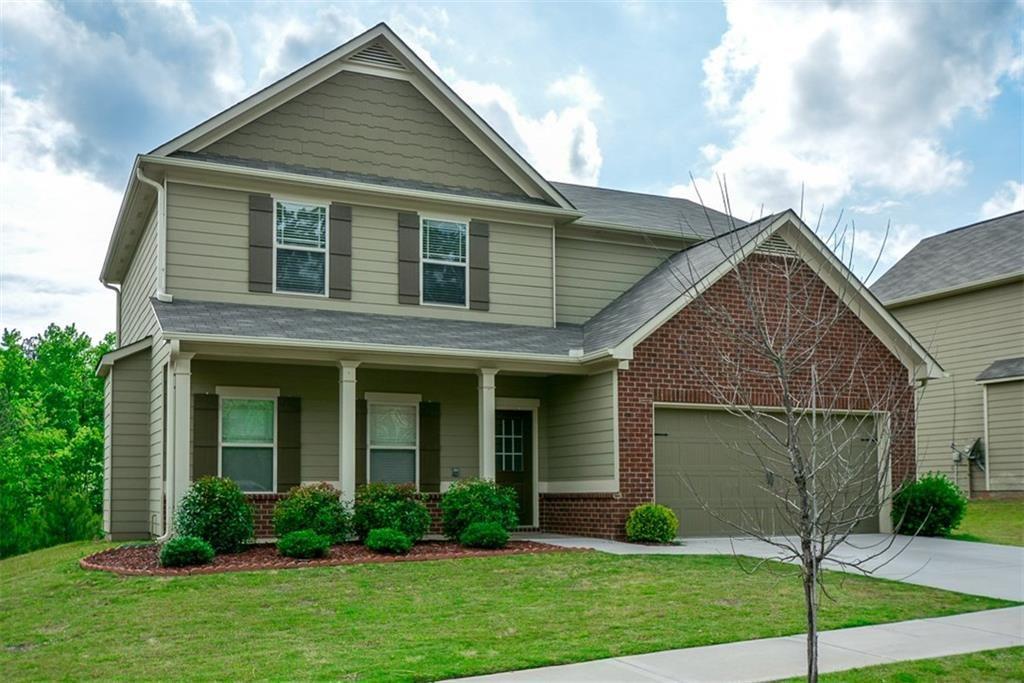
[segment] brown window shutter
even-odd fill
[[[441,427],[440,423],[441,407],[440,402],[421,402],[419,406],[420,472],[420,490],[426,492],[439,492],[441,477],[440,457],[441,447],[440,443]]]
[[[330,207],[329,237],[330,251],[329,274],[329,298],[351,299],[352,261],[352,210],[350,206],[337,203],[332,203]]]
[[[356,485],[359,486],[365,485],[367,481],[367,473],[366,469],[367,461],[367,401],[363,399],[356,400],[356,443],[355,447],[356,467]]]
[[[292,488],[301,484],[301,399],[297,397],[279,397],[277,403],[277,420],[278,424],[277,445],[277,484],[278,492],[287,492]]]
[[[489,224],[481,221],[471,220],[469,227],[469,276],[470,308],[476,310],[489,310]]]
[[[193,394],[193,413],[192,417],[193,441],[192,480],[197,480],[203,476],[218,476],[219,438],[219,397],[214,394]]]
[[[399,303],[416,305],[420,304],[420,223],[418,213],[400,212],[398,216],[398,267]]]
[[[273,198],[266,194],[250,194],[249,199],[249,292],[273,292]]]

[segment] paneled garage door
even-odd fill
[[[716,536],[737,535],[736,530],[720,517],[738,524],[746,524],[745,520],[754,518],[762,529],[783,533],[788,532],[779,522],[776,506],[780,503],[767,488],[775,484],[774,477],[759,467],[757,458],[741,453],[765,449],[746,419],[729,415],[726,411],[674,408],[656,408],[655,415],[655,501],[673,509],[680,520],[680,536]],[[842,419],[841,433],[851,435],[839,441],[850,442],[843,456],[865,464],[854,466],[865,472],[876,466],[878,453],[873,419],[860,416]],[[838,500],[848,500],[852,496],[870,495],[874,482],[862,481]],[[859,524],[855,531],[865,533],[878,532],[878,520],[876,516]],[[703,508],[701,501],[714,510],[714,515]]]

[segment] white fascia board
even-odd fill
[[[153,337],[146,337],[137,341],[125,346],[106,353],[101,358],[95,371],[97,375],[102,377],[107,375],[115,362],[152,346],[153,344]]]
[[[148,166],[186,169],[200,171],[210,171],[243,177],[309,186],[315,186],[374,195],[426,200],[475,207],[484,207],[517,212],[547,215],[571,220],[581,215],[578,211],[543,205],[480,197],[476,197],[408,188],[393,187],[284,171],[280,171],[178,157],[147,156],[140,158]]]
[[[950,287],[937,289],[887,301],[882,304],[890,309],[926,302],[932,300],[954,296],[958,294],[965,293],[1009,283],[1024,279],[1024,271],[1017,271]]]
[[[115,221],[104,259],[100,274],[100,282],[113,282],[108,274],[116,251],[119,246],[123,224],[129,214],[130,206],[136,201],[139,182],[137,178],[137,171],[139,167],[141,156],[136,155]]]
[[[985,385],[1020,381],[1024,381],[1024,375],[995,378],[982,380],[975,380],[975,383],[979,385]]]

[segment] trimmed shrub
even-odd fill
[[[365,540],[365,546],[371,550],[378,552],[393,554],[404,554],[408,553],[413,544],[412,540],[406,535],[397,529],[389,528],[377,528],[370,531]]]
[[[628,540],[632,542],[651,543],[669,543],[675,539],[678,528],[678,521],[674,512],[667,507],[657,504],[649,503],[640,505],[633,509],[629,515],[626,525],[626,535]]]
[[[507,530],[513,530],[518,523],[518,501],[515,491],[511,487],[501,486],[486,480],[470,479],[455,482],[442,497],[440,503],[443,531],[448,538],[461,541],[462,535],[470,525],[477,523],[493,523]]]
[[[218,554],[236,552],[253,537],[254,527],[252,510],[244,495],[235,482],[224,478],[204,477],[193,483],[185,495],[175,518],[175,529],[179,535],[198,537],[208,542]]]
[[[331,539],[327,536],[308,529],[289,532],[281,536],[277,542],[277,549],[280,554],[287,557],[305,559],[326,557],[331,547]]]
[[[213,547],[206,541],[201,538],[193,536],[176,536],[168,541],[160,548],[159,559],[161,567],[179,567],[208,564],[213,558],[215,554]]]
[[[353,523],[355,532],[359,539],[365,541],[372,530],[389,528],[399,531],[412,542],[420,540],[429,528],[431,519],[429,513],[414,486],[371,483],[357,490],[354,510]]]
[[[958,487],[944,475],[939,473],[928,473],[916,481],[905,484],[894,494],[891,515],[894,526],[901,533],[928,536],[945,536],[961,522],[966,511],[967,499]]]
[[[273,520],[275,533],[279,538],[296,531],[311,530],[326,537],[332,542],[341,542],[348,538],[351,528],[351,516],[349,510],[341,500],[339,491],[325,482],[292,488],[288,496],[275,505]]]
[[[492,549],[503,548],[508,544],[509,534],[504,526],[495,522],[474,522],[464,530],[459,538],[460,544],[467,547]]]

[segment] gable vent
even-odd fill
[[[796,257],[796,253],[784,238],[776,234],[771,236],[760,245],[755,251],[755,253],[774,256],[787,257]]]
[[[351,57],[348,61],[374,66],[405,70],[405,68],[401,61],[385,46],[379,43],[374,43],[363,49]]]

